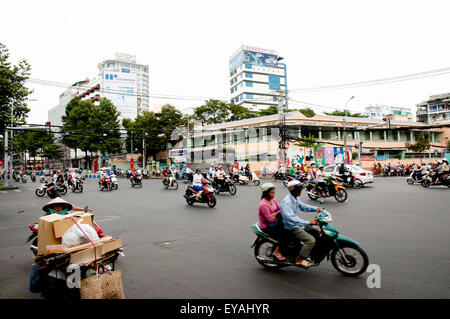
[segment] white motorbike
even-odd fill
[[[112,174],[110,178],[112,185],[112,189],[116,189],[117,191],[118,187],[118,180],[116,175],[114,174]]]
[[[414,170],[407,179],[406,182],[410,185],[412,185],[416,183],[421,183],[421,182],[425,176],[424,174],[421,179],[418,179],[416,175],[416,173]]]
[[[164,189],[168,189],[169,187],[173,187],[174,189],[178,189],[178,183],[175,177],[175,175],[173,172],[166,180],[165,184],[164,182],[163,185]]]
[[[247,185],[251,183],[255,185],[255,186],[259,186],[260,184],[260,180],[259,178],[253,170],[252,172],[252,180],[250,181],[248,177],[246,175],[240,174],[239,177],[239,181],[238,179],[239,184],[243,185]]]

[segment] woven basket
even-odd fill
[[[102,274],[97,277],[96,275],[80,280],[80,295],[81,299],[125,299],[124,294],[121,274],[121,270],[114,271]]]

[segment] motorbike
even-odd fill
[[[36,174],[35,173],[31,173],[30,178],[31,176],[31,180],[33,183],[36,182]]]
[[[239,175],[239,178],[238,183],[241,185],[247,185],[251,183],[255,185],[255,186],[259,186],[260,184],[260,180],[258,176],[253,172],[252,173],[252,180],[250,181],[248,177],[246,175],[242,174]]]
[[[109,191],[113,190],[112,189],[112,184],[109,178],[103,178],[99,180],[98,185],[99,190],[102,191],[105,189]]]
[[[117,190],[118,188],[118,180],[116,175],[114,174],[113,173],[110,177],[110,180],[112,184],[112,189],[113,189]]]
[[[31,242],[29,241],[33,240],[30,246],[30,249],[36,257],[38,250],[38,222],[34,222],[30,223],[29,228],[32,232],[30,236],[26,239],[26,242]],[[99,238],[107,237],[104,233],[103,228],[95,221],[93,221],[93,227],[96,231]]]
[[[68,181],[68,185],[70,189],[71,187],[72,192],[79,191],[80,193],[83,192],[83,180],[86,178],[77,178],[79,177],[75,178],[75,184],[70,178]]]
[[[215,193],[218,194],[221,192],[228,192],[232,195],[235,195],[237,191],[236,187],[232,181],[229,176],[225,176],[224,180],[223,181],[221,185],[219,182],[213,181],[212,184]]]
[[[279,180],[282,180],[283,181],[288,179],[288,175],[286,173],[284,174],[277,172],[274,174],[273,174],[272,178],[271,178],[273,182],[275,182]]]
[[[309,182],[306,188],[308,197],[313,200],[316,200],[320,198],[333,197],[339,202],[344,202],[347,198],[347,193],[345,187],[341,186],[338,182],[339,180],[343,181],[339,177],[332,176],[324,179],[327,185],[327,187],[323,190],[327,196],[323,196],[321,191],[317,192],[317,193],[313,191],[314,185],[315,187],[315,182]],[[321,198],[320,202],[322,203],[323,201]]]
[[[133,177],[133,176],[130,177],[130,181],[131,187],[133,187],[137,185],[138,186],[141,188],[142,188],[142,178],[139,174],[137,177]]]
[[[362,181],[358,178],[351,172],[350,171],[346,171],[343,173],[343,177],[341,178],[343,181],[342,185],[346,187],[352,187],[356,189],[358,189],[362,187],[363,185]]]
[[[407,184],[412,185],[416,183],[421,183],[421,182],[424,177],[423,175],[419,180],[417,177],[416,172],[412,171],[414,172],[411,172],[410,176],[406,179]]]
[[[288,183],[293,180],[297,180],[304,184],[308,182],[308,180],[309,180],[305,174],[301,173],[302,174],[296,174],[293,176],[289,175],[286,180],[283,181],[284,186],[287,187]]]
[[[204,179],[203,178],[202,183],[206,189],[205,191],[204,189],[200,197],[201,198],[197,198],[197,194],[200,192],[196,190],[191,186],[187,186],[185,193],[183,196],[186,200],[187,204],[192,206],[195,202],[202,203],[207,203],[207,205],[211,208],[215,207],[216,203],[217,203],[216,199],[214,195],[214,189],[210,187],[207,186],[212,184],[211,183],[208,179]]]
[[[21,178],[21,182],[24,183],[26,183],[28,178],[27,179],[27,175],[26,174],[22,174]]]
[[[167,177],[165,182],[165,184],[163,179],[163,187],[164,189],[168,189],[169,187],[173,187],[174,189],[178,189],[178,183],[176,179],[174,174],[171,174],[171,175]]]
[[[45,182],[45,177],[46,176],[42,175],[40,177],[40,182],[43,183]]]
[[[193,174],[192,173],[188,174],[189,173],[183,173],[182,178],[181,177],[182,182],[186,184],[190,182],[192,182],[193,178]]]
[[[437,185],[447,186],[449,189],[450,187],[450,174],[442,175],[438,180],[437,178],[433,184],[432,179],[432,178],[431,174],[427,174],[421,181],[421,185],[426,188],[427,188],[430,186],[439,186]]]
[[[336,270],[342,274],[347,276],[356,277],[362,274],[366,271],[369,264],[369,260],[365,251],[361,248],[359,243],[352,239],[340,235],[338,230],[331,224],[332,220],[331,214],[325,210],[321,210],[315,218],[319,225],[313,227],[307,228],[307,232],[316,238],[316,242],[310,254],[311,266],[319,266],[322,261],[327,257],[327,261],[331,259],[331,263]],[[301,242],[292,238],[289,241],[287,247],[281,250],[282,254],[287,257],[285,261],[280,261],[273,257],[273,253],[278,245],[278,241],[262,231],[257,223],[251,226],[257,237],[252,246],[257,262],[265,268],[271,270],[277,270],[284,267],[295,266],[295,260],[302,246]]]
[[[48,197],[49,197],[53,199],[57,197],[59,197],[59,195],[65,195],[67,192],[67,187],[62,183],[63,184],[48,186],[52,183],[43,183],[42,185],[35,190],[35,194],[39,197],[43,197],[46,193]]]

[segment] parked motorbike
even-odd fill
[[[406,182],[410,185],[412,185],[416,183],[421,183],[422,180],[424,176],[421,176],[420,180],[417,176],[416,172],[413,171],[410,175],[406,180]]]
[[[431,174],[427,174],[421,181],[421,185],[426,188],[427,188],[430,186],[437,186],[441,185],[446,186],[449,188],[450,188],[450,174],[444,175],[437,179],[436,178],[434,184],[432,181],[432,176]]]
[[[308,182],[308,180],[309,180],[305,174],[301,173],[302,174],[296,174],[292,176],[291,175],[287,176],[287,179],[283,181],[284,186],[287,187],[288,183],[293,180],[297,180],[304,184]]]
[[[215,193],[218,194],[221,192],[228,192],[232,195],[235,195],[237,191],[236,187],[232,181],[229,176],[225,176],[224,180],[223,181],[221,185],[219,182],[217,182],[213,181],[212,184]]]
[[[331,263],[336,270],[344,275],[355,277],[361,275],[366,271],[369,264],[369,260],[367,255],[358,242],[344,236],[340,236],[338,231],[335,227],[331,225],[332,219],[331,214],[325,210],[321,210],[314,219],[318,222],[318,226],[308,228],[307,232],[316,238],[316,242],[310,254],[310,258],[312,262],[312,266],[318,266],[327,256],[327,260],[331,259]],[[258,263],[267,269],[274,270],[290,266],[295,266],[295,260],[299,253],[302,246],[300,241],[293,239],[290,240],[286,248],[281,249],[282,254],[286,257],[286,261],[279,261],[272,255],[278,245],[278,241],[262,231],[257,223],[251,227],[257,237],[253,244],[255,257]]]
[[[28,178],[26,174],[22,174],[21,177],[21,181],[22,183],[26,183]]]
[[[172,174],[166,178],[165,182],[165,184],[163,179],[163,187],[164,189],[168,189],[169,187],[173,187],[174,189],[178,189],[178,183],[174,175],[175,174]]]
[[[338,202],[344,202],[347,198],[347,193],[344,186],[339,185],[338,180],[342,181],[340,178],[333,176],[324,179],[326,183],[327,187],[323,190],[327,196],[322,196],[322,190],[317,191],[319,192],[314,192],[313,189],[315,185],[315,182],[309,182],[306,188],[308,197],[313,200],[321,199],[321,203],[323,201],[321,198],[331,197],[335,197]]]
[[[130,183],[131,187],[133,187],[137,185],[138,187],[142,188],[142,177],[139,175],[136,177],[131,176],[130,179]]]
[[[31,176],[31,180],[33,183],[36,182],[36,175],[33,171],[33,173],[31,173],[30,178]]]
[[[208,180],[203,178],[202,183],[206,189],[207,190],[203,190],[201,195],[198,199],[196,195],[200,192],[196,190],[191,186],[188,186],[184,195],[183,196],[186,200],[188,204],[188,205],[192,205],[197,202],[200,203],[207,203],[207,205],[211,208],[215,207],[216,203],[216,199],[214,195],[214,190],[212,187],[208,187],[212,183]]]
[[[99,180],[98,185],[99,190],[102,191],[105,189],[109,191],[113,190],[112,189],[112,184],[109,178],[103,178]]]
[[[45,176],[43,175],[41,176],[40,177],[40,182],[43,183],[45,182]]]

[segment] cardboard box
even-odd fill
[[[73,212],[68,214],[62,215],[56,214],[52,214],[40,217],[38,227],[38,255],[47,255],[47,245],[52,245],[61,244],[62,237],[67,230],[74,225],[74,221],[69,218],[73,218],[77,222],[81,219],[83,219],[82,223],[87,224],[93,227],[93,221],[94,215],[89,213],[79,212]]]
[[[85,264],[89,263],[95,260],[95,256],[98,260],[103,255],[114,250],[121,248],[123,245],[123,238],[112,240],[107,242],[96,245],[95,249],[91,246],[90,248],[71,254],[70,264],[74,264],[78,265]]]

